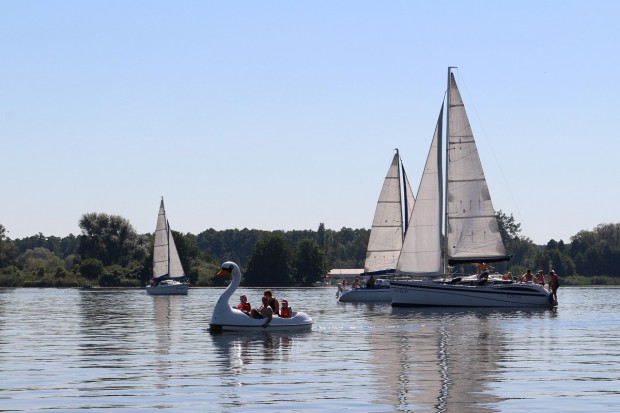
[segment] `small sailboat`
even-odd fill
[[[162,197],[159,210],[154,240],[153,265],[153,277],[150,283],[146,288],[147,293],[151,295],[186,295],[188,292],[189,283],[185,282],[185,275],[174,241],[164,207],[164,202]]]
[[[444,120],[442,106],[417,196],[409,229],[405,237],[397,268],[398,272],[412,276],[416,280],[391,282],[391,306],[455,306],[478,307],[539,307],[554,305],[552,295],[543,286],[531,283],[516,283],[483,273],[473,277],[453,277],[447,273],[450,267],[471,263],[491,263],[509,260],[501,236],[481,162],[466,111],[451,68],[448,69],[448,91],[446,95],[447,114]],[[444,135],[446,139],[446,160],[444,165],[442,142]],[[446,170],[445,194],[443,190],[443,166]]]
[[[274,314],[271,320],[267,324],[266,319],[257,319],[253,318],[236,308],[232,308],[229,304],[229,300],[240,284],[241,278],[241,271],[236,263],[228,261],[222,264],[221,269],[216,276],[227,276],[232,275],[232,281],[219,298],[214,308],[210,324],[210,333],[235,332],[266,331],[296,331],[311,330],[313,322],[312,318],[305,313],[293,311],[290,317],[284,318]]]
[[[365,263],[364,273],[359,274],[363,277],[376,276],[384,276],[375,288],[361,288],[343,289],[339,286],[339,302],[391,302],[391,295],[389,289],[389,275],[394,273],[403,245],[403,238],[408,226],[408,218],[414,206],[414,197],[397,148],[385,178],[377,204],[369,238]]]

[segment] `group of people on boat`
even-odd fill
[[[503,275],[501,280],[514,281],[521,283],[533,283],[538,284],[544,287],[546,283],[545,280],[545,274],[541,268],[535,276],[530,269],[527,269],[525,274],[520,277],[513,278],[511,271]],[[557,302],[557,291],[560,285],[558,276],[554,270],[551,270],[548,275],[548,286],[549,290],[553,295],[554,300]],[[478,274],[479,279],[488,279],[490,270],[491,271],[495,269],[488,264],[483,262],[478,264]]]
[[[265,289],[261,299],[262,303],[258,308],[252,309],[246,295],[242,294],[240,297],[240,303],[235,307],[250,317],[257,319],[266,319],[266,324],[269,324],[274,315],[283,318],[290,318],[292,315],[292,311],[288,304],[288,300],[282,300],[281,304],[278,299],[274,297],[272,291],[269,289]]]
[[[362,284],[359,277],[356,277],[351,285],[352,290],[353,289],[366,287],[364,288],[378,288],[379,285],[377,283],[373,275],[371,274],[365,284]],[[346,279],[342,279],[341,284],[340,284],[338,289],[343,290],[347,287],[347,283]],[[379,283],[381,283],[381,280],[379,280]]]

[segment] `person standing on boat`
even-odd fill
[[[543,285],[544,287],[545,282],[544,277],[543,270],[539,270],[537,277],[537,281],[536,279],[537,284]]]
[[[550,279],[549,283],[549,287],[553,295],[554,300],[557,304],[557,291],[560,285],[558,276],[557,275],[554,270],[551,270],[549,274]]]
[[[482,263],[479,263],[477,268],[478,272],[478,274],[481,274],[485,272],[489,272],[491,268],[490,265],[489,265],[484,262],[480,262]]]

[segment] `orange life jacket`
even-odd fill
[[[291,308],[289,307],[282,307],[280,310],[280,317],[285,318],[290,318],[291,316]]]

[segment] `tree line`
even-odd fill
[[[309,286],[320,280],[332,268],[363,268],[370,230],[343,228],[337,231],[328,229],[321,222],[317,230],[267,231],[252,229],[206,230],[198,234],[172,232],[183,266],[192,285],[207,286],[221,285],[225,281],[213,277],[221,263],[228,260],[236,261],[242,268],[244,286]],[[144,286],[151,277],[153,234],[138,234],[128,220],[122,217],[103,213],[87,213],[79,219],[80,234],[61,237],[38,235],[13,240],[7,237],[4,226],[0,225],[0,286],[80,286],[86,284],[96,284],[102,286]],[[545,245],[536,245],[528,238],[521,235],[520,224],[500,210],[497,214],[500,230],[512,261],[495,264],[499,272],[512,272],[515,276],[524,273],[526,269],[547,271],[552,268],[566,279],[582,284],[608,284],[620,282],[620,224],[601,224],[592,230],[583,230],[572,236],[569,242],[551,240]],[[475,272],[472,265],[453,270],[465,272]]]

